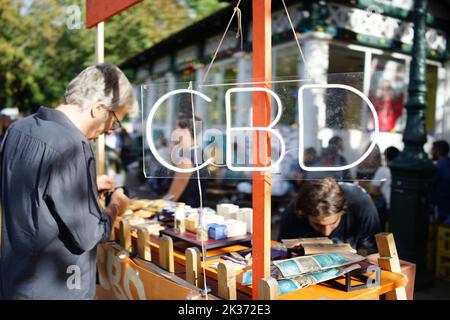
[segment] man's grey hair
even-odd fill
[[[129,104],[133,105],[136,101],[132,85],[122,71],[114,65],[107,63],[103,63],[86,68],[71,81],[67,87],[64,96],[64,103],[67,104],[77,105],[83,109],[89,108],[99,101],[103,101],[109,110],[114,111]]]

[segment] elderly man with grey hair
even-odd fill
[[[55,109],[41,107],[37,113],[16,122],[9,128],[1,146],[1,195],[2,217],[0,264],[0,299],[92,299],[95,294],[96,256],[96,245],[108,239],[115,219],[124,212],[129,200],[120,188],[115,191],[107,208],[100,208],[98,201],[99,193],[105,190],[114,189],[114,182],[106,176],[97,177],[95,158],[88,140],[96,140],[100,134],[109,134],[120,125],[120,121],[136,102],[132,87],[125,75],[116,66],[109,64],[99,64],[85,69],[68,85],[64,97],[64,103]]]

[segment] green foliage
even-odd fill
[[[0,109],[6,107],[18,107],[21,111],[32,110],[42,104],[53,107],[61,103],[65,87],[72,78],[87,66],[95,63],[95,28],[84,29],[85,0],[0,0]],[[225,5],[217,0],[146,0],[117,15],[105,22],[105,61],[118,64],[192,23],[200,19]],[[72,11],[67,10],[72,4],[81,8],[81,28],[69,28]]]

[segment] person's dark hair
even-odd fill
[[[182,129],[186,129],[185,128],[189,129],[189,131],[191,135],[192,139],[194,136],[194,132],[193,121],[192,116],[190,116],[187,114],[182,113],[182,114],[179,115],[177,119],[177,126]],[[201,119],[199,117],[195,116],[195,121],[201,121]]]
[[[337,182],[331,178],[324,178],[326,179],[314,180],[305,180],[302,184],[295,200],[295,212],[299,217],[316,216],[344,213],[347,207],[347,202],[344,193]]]
[[[386,160],[390,162],[391,161],[393,160],[399,155],[400,151],[396,147],[390,146],[392,147],[388,147],[385,151],[385,154]]]
[[[161,146],[166,147],[167,145],[167,139],[163,136],[161,136],[160,139]]]
[[[317,159],[317,152],[314,147],[308,147],[310,148],[306,148],[304,152],[304,163],[309,166],[313,164]]]
[[[435,141],[432,146],[441,156],[445,156],[444,157],[449,155],[449,144],[447,141],[443,140],[437,140],[439,141]]]
[[[331,145],[337,146],[339,143],[343,142],[343,140],[340,136],[334,136],[331,138],[330,139],[328,143],[329,147]]]

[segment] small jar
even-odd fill
[[[196,230],[197,237],[196,237],[199,241],[203,240],[204,241],[208,241],[208,231],[206,226],[200,227],[199,225]]]
[[[184,208],[184,203],[177,203],[175,211],[175,231],[178,233],[183,233],[186,231],[185,218],[186,220]]]

